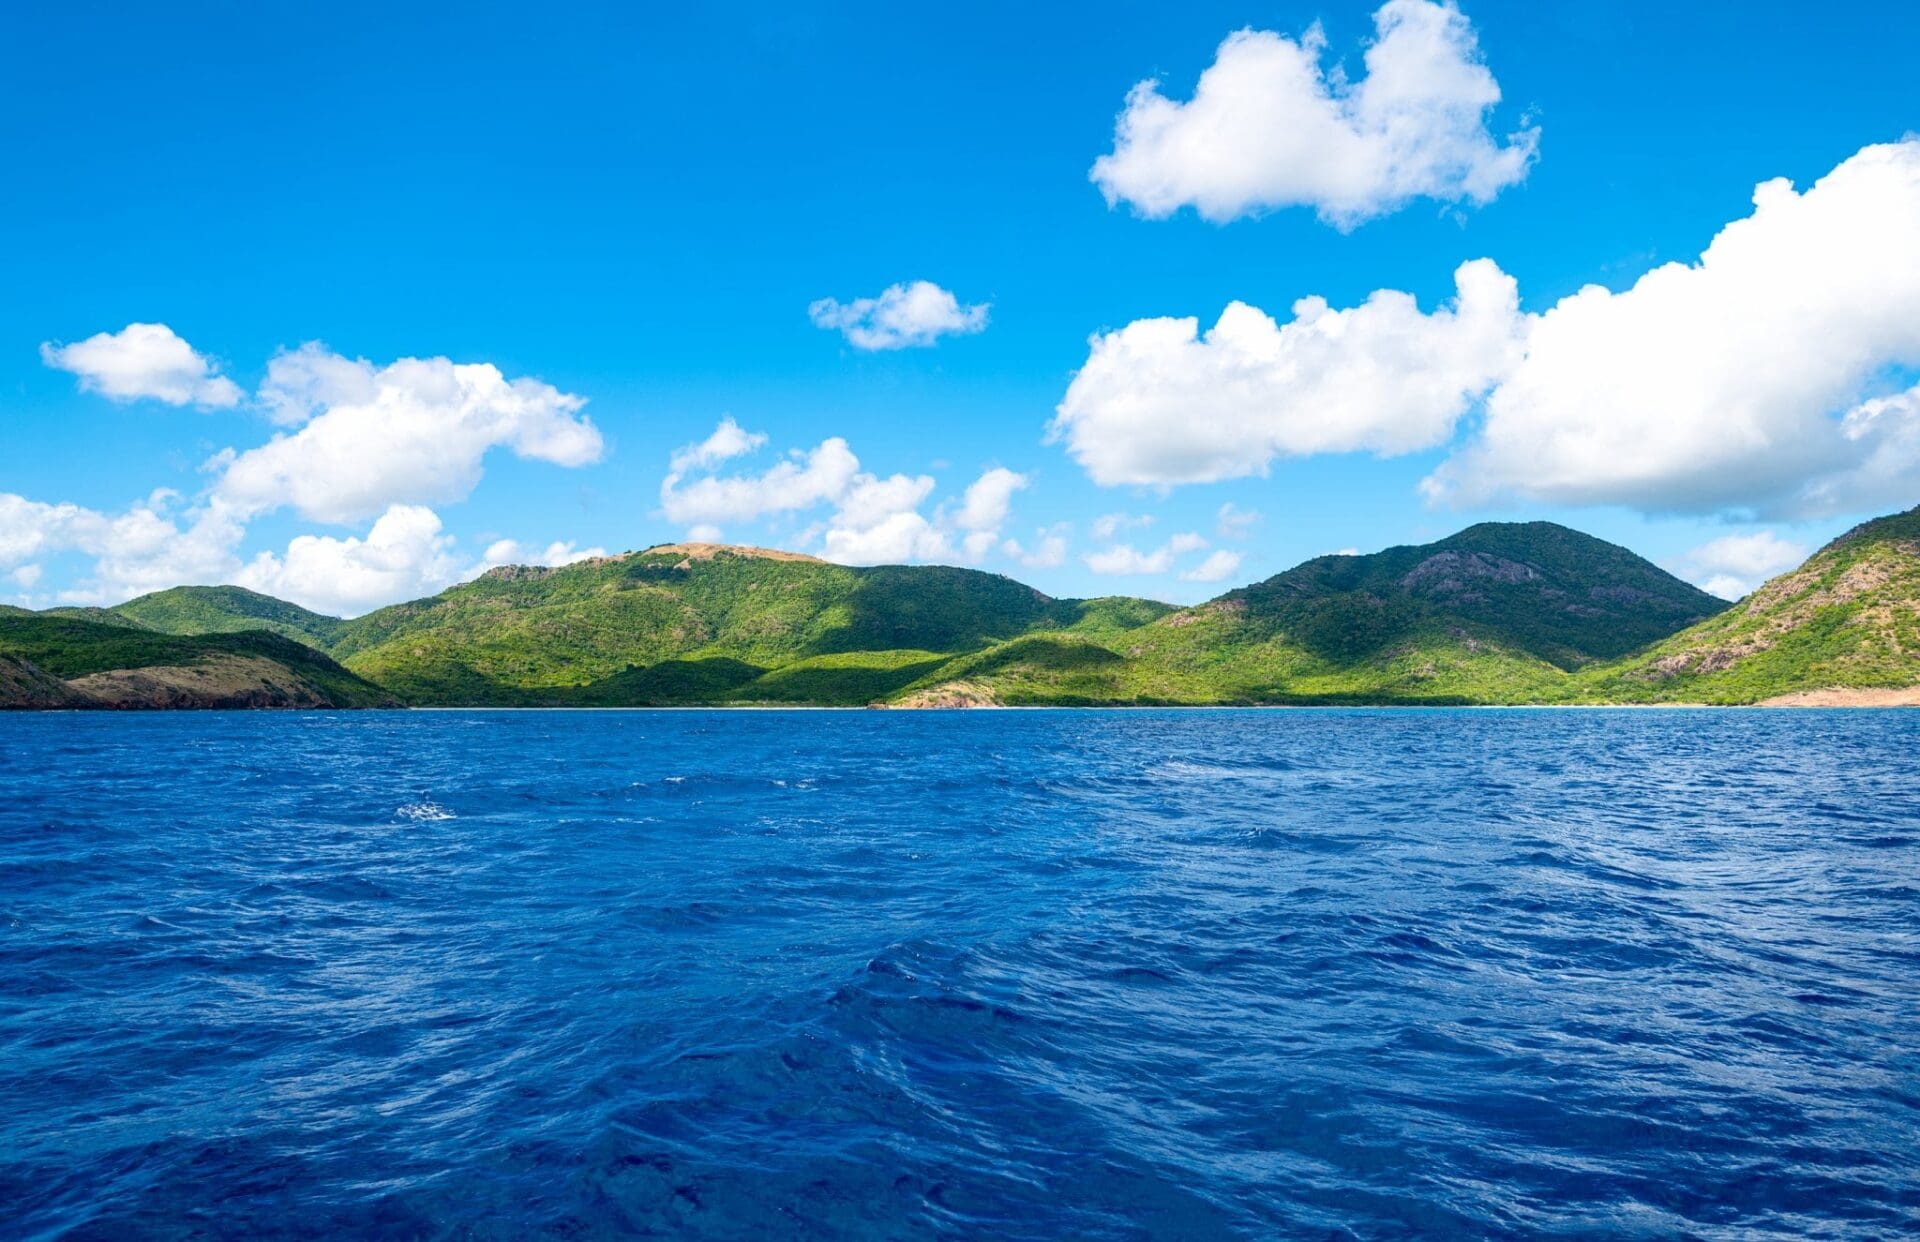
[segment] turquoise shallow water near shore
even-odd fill
[[[63,715],[0,717],[0,1236],[813,1237],[1719,1236],[1872,1237],[1920,1231],[1920,713],[1565,711],[891,713],[661,712]]]

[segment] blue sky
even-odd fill
[[[1878,281],[1874,259],[1788,263],[1759,301],[1742,280],[1662,307],[1627,306],[1549,359],[1543,346],[1471,369],[1435,432],[1402,409],[1348,411],[1367,426],[1316,451],[1324,405],[1366,404],[1368,367],[1411,368],[1408,358],[1339,361],[1317,387],[1265,372],[1224,401],[1217,358],[1179,376],[1147,439],[1125,444],[1136,363],[1085,376],[1081,442],[1047,433],[1099,334],[1158,317],[1197,316],[1203,334],[1236,299],[1286,325],[1304,296],[1351,309],[1378,289],[1411,293],[1423,318],[1449,300],[1462,262],[1490,258],[1535,318],[1592,282],[1621,294],[1660,263],[1692,264],[1773,177],[1807,188],[1873,144],[1897,144],[1920,124],[1909,59],[1920,19],[1912,5],[1462,3],[1460,18],[1501,101],[1467,118],[1497,153],[1537,129],[1531,161],[1479,197],[1404,162],[1361,187],[1364,220],[1343,219],[1276,168],[1246,209],[1201,218],[1204,186],[1159,219],[1137,186],[1270,159],[1232,134],[1172,135],[1110,204],[1088,170],[1116,148],[1116,119],[1142,79],[1184,108],[1228,35],[1245,28],[1296,41],[1319,22],[1323,66],[1363,80],[1376,5],[1322,3],[930,6],[508,7],[48,6],[16,14],[1,66],[0,385],[0,599],[108,601],[196,570],[349,612],[435,588],[500,552],[516,559],[643,547],[713,524],[725,539],[824,550],[892,547],[1012,574],[1053,593],[1201,598],[1324,552],[1427,540],[1482,518],[1554,518],[1733,589],[1871,513],[1920,502],[1900,446],[1920,436],[1888,413],[1874,461],[1823,457],[1849,411],[1907,393],[1920,350],[1898,326],[1912,282]],[[343,418],[321,466],[290,450],[243,481],[231,461],[352,403],[327,393],[277,421],[260,396],[271,357],[315,341],[389,385],[396,358],[445,359],[548,385],[538,417],[598,432],[598,446],[473,433],[441,459],[431,415],[403,451],[382,437],[418,406],[403,399],[357,443]],[[1726,322],[1658,358],[1662,383],[1624,391],[1653,431],[1694,425],[1647,476],[1527,475],[1579,452],[1577,377],[1656,369],[1633,342],[1668,337],[1661,315]],[[713,521],[673,520],[660,491],[675,450],[704,441],[726,417],[764,443],[680,473],[748,480],[837,436],[858,463],[806,493],[815,503]],[[107,390],[97,358],[59,349],[134,324],[161,324],[234,386],[180,402]],[[808,312],[924,279],[985,316],[926,345],[864,350]],[[1897,164],[1755,239],[1771,255],[1830,220],[1897,267],[1914,232]],[[1783,315],[1827,305],[1806,329],[1855,361],[1810,393],[1766,372]],[[1492,393],[1509,430],[1437,500],[1421,482],[1474,450]],[[1149,477],[1188,422],[1222,446],[1210,462]],[[349,503],[321,493],[309,471],[352,471],[359,454],[386,470]],[[965,489],[994,468],[1022,476],[1002,505]],[[1727,437],[1767,441],[1723,460],[1684,454]],[[377,557],[370,532],[399,506]],[[1102,484],[1097,460],[1131,463]],[[1188,140],[1227,144],[1189,160]]]

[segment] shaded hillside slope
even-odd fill
[[[264,707],[360,707],[396,705],[394,696],[347,671],[327,656],[297,642],[265,632],[180,637],[62,616],[0,614],[0,707],[193,708]]]
[[[1720,615],[1668,637],[1626,659],[1590,671],[1580,679],[1580,696],[1599,701],[1753,703],[1784,696],[1843,689],[1904,689],[1920,685],[1920,508],[1864,523],[1826,546],[1795,570],[1774,579]]]

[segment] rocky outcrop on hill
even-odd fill
[[[274,661],[252,656],[222,654],[189,665],[148,667],[91,674],[66,684],[86,701],[84,706],[124,710],[159,709],[223,709],[248,708],[319,709],[345,706],[323,689]]]
[[[95,706],[88,697],[24,659],[0,655],[0,709],[57,709]]]

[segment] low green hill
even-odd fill
[[[1549,523],[1488,523],[1433,544],[1392,548],[1372,555],[1323,557],[1148,625],[1086,643],[1067,635],[1033,636],[970,656],[908,688],[910,702],[972,697],[1007,703],[1349,703],[1498,703],[1555,701],[1568,693],[1570,671],[1628,652],[1720,611],[1727,606],[1619,546]]]
[[[343,624],[330,648],[352,670],[417,702],[505,704],[739,702],[857,704],[888,696],[953,658],[1038,629],[1117,634],[1172,612],[1171,606],[1127,598],[1061,602],[997,574],[941,566],[846,567],[795,554],[683,543],[556,568],[503,567],[429,599],[398,605]]]
[[[1864,524],[1735,607],[1697,590],[1625,549],[1551,523],[1480,524],[1441,541],[1365,555],[1322,557],[1186,610],[1142,599],[1055,600],[1004,576],[944,566],[847,567],[792,553],[683,543],[556,568],[503,567],[435,596],[341,622],[240,588],[178,588],[110,609],[0,610],[0,702],[16,705],[358,705],[399,700],[422,705],[985,704],[1476,704],[1626,702],[1745,703],[1812,693],[1920,694],[1920,510]]]
[[[1665,638],[1628,658],[1592,671],[1581,678],[1580,696],[1600,701],[1746,703],[1823,691],[1908,689],[1920,685],[1920,507],[1907,512],[1867,522],[1830,543],[1797,569],[1774,579],[1722,614]]]
[[[15,613],[0,616],[0,658],[6,662],[0,678],[0,707],[71,706],[117,708],[246,707],[362,707],[398,705],[393,695],[347,671],[326,655],[298,642],[262,631],[198,636],[171,635],[63,616]]]
[[[104,611],[146,629],[178,636],[265,630],[323,650],[334,641],[343,622],[276,598],[236,586],[181,586],[139,597]]]

